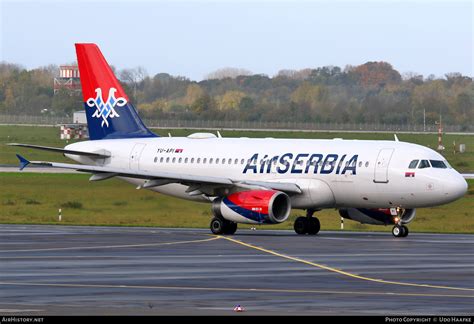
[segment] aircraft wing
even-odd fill
[[[245,181],[221,177],[205,176],[166,172],[154,171],[133,170],[129,169],[99,166],[39,161],[29,161],[17,153],[17,156],[20,161],[20,171],[30,164],[56,168],[70,169],[83,172],[94,173],[90,179],[91,181],[103,180],[118,176],[148,180],[141,188],[147,188],[172,183],[178,183],[194,185],[191,191],[200,192],[200,187],[196,185],[201,185],[225,187],[239,186],[240,187],[257,187],[277,190],[289,193],[302,193],[301,189],[294,183],[286,183],[266,181]]]
[[[466,179],[474,179],[474,173],[469,173],[471,174],[460,174]]]

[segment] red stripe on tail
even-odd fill
[[[123,97],[128,103],[128,98],[120,84],[97,45],[93,44],[75,44],[82,87],[83,98],[85,103],[90,98],[96,98],[96,89],[99,88],[102,90],[102,97],[105,102],[107,102],[110,88],[116,88],[115,96],[116,98]]]

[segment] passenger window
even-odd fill
[[[185,158],[184,162],[187,163],[188,163],[188,158]]]
[[[214,163],[213,162],[213,158],[210,158],[209,163],[210,164]]]
[[[431,166],[434,168],[439,168],[443,169],[447,168],[447,167],[443,161],[437,160],[430,160]]]
[[[199,165],[200,161],[200,158],[197,158],[197,162]]]
[[[178,163],[181,163],[182,162],[182,158],[179,158],[178,161]]]
[[[207,160],[207,158],[204,158],[203,160],[203,164],[206,164]]]
[[[163,163],[164,159],[162,156],[160,159],[160,163]]]
[[[409,165],[409,169],[415,169],[419,161],[420,160],[414,160],[412,161],[411,161]]]
[[[428,161],[429,160],[421,160],[419,165],[418,167],[419,169],[428,168],[430,167],[430,165]]]
[[[244,159],[241,159],[241,163],[243,166],[244,162]]]
[[[190,163],[194,163],[194,158],[191,158]]]
[[[216,164],[219,164],[219,158],[216,158]]]
[[[166,159],[166,163],[169,163],[170,159],[168,156]]]
[[[175,163],[176,162],[176,158],[173,158],[172,161],[172,163]]]

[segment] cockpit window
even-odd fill
[[[412,161],[411,161],[409,165],[409,169],[415,169],[419,161],[420,160],[414,160]]]
[[[443,161],[437,160],[430,160],[430,162],[433,168],[440,168],[444,169],[448,167],[446,165]]]
[[[419,169],[428,168],[430,167],[430,165],[428,161],[429,160],[421,160],[421,161],[418,167]]]
[[[444,160],[444,162],[449,169],[452,169],[452,166],[447,162],[449,161]]]

